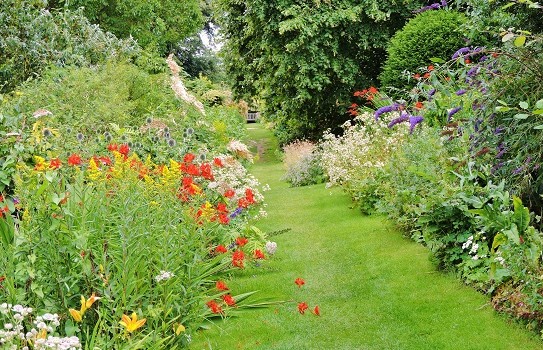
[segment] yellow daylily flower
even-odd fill
[[[81,314],[83,315],[85,311],[91,307],[94,303],[95,302],[100,299],[100,297],[96,297],[94,292],[86,301],[85,299],[82,295],[81,298]]]
[[[74,320],[77,322],[81,322],[82,320],[82,313],[81,315],[80,311],[73,309],[69,309],[69,312]]]
[[[136,330],[140,328],[145,324],[146,320],[145,318],[138,320],[138,315],[134,312],[130,317],[124,314],[122,316],[122,321],[118,322],[124,327],[125,327],[128,332],[131,333]]]
[[[177,336],[186,331],[186,327],[185,329],[184,325],[180,324],[176,324],[175,326],[174,324],[174,329],[175,333]]]

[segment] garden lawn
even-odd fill
[[[348,197],[337,190],[325,189],[324,184],[291,189],[281,179],[283,169],[274,152],[275,142],[261,124],[248,125],[250,136],[260,141],[259,150],[263,153],[251,170],[264,183],[270,184],[272,190],[266,193],[268,217],[257,224],[267,233],[290,228],[290,231],[270,238],[278,243],[278,250],[273,258],[264,262],[259,269],[248,268],[226,282],[235,294],[252,290],[260,290],[259,295],[289,302],[268,308],[245,311],[200,333],[194,337],[191,349],[297,349],[432,349],[477,349],[543,349],[543,343],[533,333],[497,314],[489,305],[487,297],[464,285],[454,277],[437,272],[429,261],[427,249],[405,238],[385,218],[377,216],[363,216],[356,210],[351,209]],[[298,302],[308,302],[309,308],[302,316],[297,309]],[[299,276],[307,283],[299,289],[294,282]],[[315,316],[310,311],[319,304],[321,316]]]

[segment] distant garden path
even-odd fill
[[[276,145],[269,132],[263,129],[262,124],[249,124],[250,139],[257,140],[264,150],[251,171],[264,183],[268,183],[272,189],[266,195],[268,217],[257,225],[267,233],[290,228],[288,232],[269,238],[279,244],[275,257],[264,263],[260,270],[248,269],[228,283],[230,288],[239,291],[260,290],[260,296],[293,302],[270,308],[245,312],[238,318],[231,319],[215,328],[196,337],[192,349],[279,349],[283,350],[344,349],[426,349],[430,350],[453,349],[542,349],[543,345],[533,334],[497,315],[490,306],[487,298],[454,278],[436,271],[428,260],[428,252],[424,247],[404,238],[386,219],[376,216],[364,217],[357,210],[349,209],[349,199],[338,190],[328,190],[322,185],[292,188],[280,180],[284,169],[276,157]],[[297,302],[306,301],[311,308],[303,315],[297,313]],[[306,284],[299,290],[293,282],[298,277],[304,277]],[[322,315],[318,317],[309,312],[318,303]]]

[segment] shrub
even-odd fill
[[[284,156],[283,157],[283,162],[287,170],[283,178],[285,180],[293,187],[309,185],[323,182],[324,174],[320,164],[321,160],[321,156],[314,143],[307,141],[296,141],[283,147]]]
[[[460,47],[465,46],[464,35],[460,28],[466,21],[466,17],[457,11],[436,10],[423,12],[412,19],[399,31],[392,38],[387,49],[388,54],[379,77],[382,86],[390,86],[407,89],[415,85],[416,81],[413,77],[414,72],[418,72],[419,68],[428,66],[431,62],[431,58],[447,59]]]

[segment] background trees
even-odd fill
[[[282,142],[302,137],[317,138],[325,128],[338,126],[349,117],[345,112],[350,100],[353,89],[375,84],[389,38],[401,27],[414,9],[419,8],[423,1],[398,1],[354,0],[326,1],[317,0],[304,3],[292,0],[276,0],[272,1],[256,0],[241,1],[235,0],[217,0],[218,21],[227,40],[225,45],[226,69],[232,79],[233,89],[238,97],[261,96],[264,102],[266,115],[276,122],[278,134]]]

